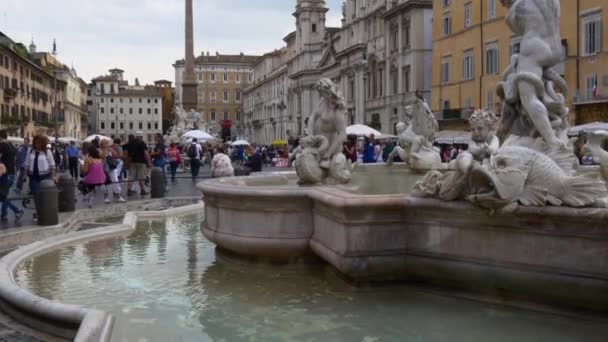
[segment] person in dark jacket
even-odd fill
[[[250,168],[252,172],[261,172],[262,170],[263,159],[259,149],[253,147],[253,151],[254,151],[251,157],[245,164],[246,167]]]

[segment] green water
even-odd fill
[[[177,217],[164,222],[143,222],[130,237],[100,240],[63,248],[24,262],[15,274],[17,282],[37,295],[62,302],[82,305],[112,312],[117,317],[112,341],[353,341],[368,342],[391,341],[504,341],[515,342],[538,341],[608,341],[608,323],[582,320],[496,306],[429,293],[406,286],[389,285],[378,288],[355,288],[321,267],[305,268],[254,265],[221,257],[200,232],[198,217]]]

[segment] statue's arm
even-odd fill
[[[489,145],[488,146],[488,152],[491,156],[492,155],[499,149],[500,145],[500,141],[498,137],[494,135],[493,134]]]

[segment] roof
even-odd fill
[[[246,55],[242,54],[234,55],[228,55],[217,54],[213,55],[200,55],[195,58],[195,64],[199,65],[202,64],[243,64],[252,65],[261,56],[255,55]],[[176,65],[184,65],[184,59],[176,61]]]
[[[110,75],[106,75],[102,76],[99,76],[95,78],[92,79],[92,81],[103,82],[111,82],[113,81],[117,82],[119,81],[116,76]]]
[[[102,94],[98,96],[113,97],[130,97],[128,96],[136,97],[141,96],[162,97],[163,93],[162,88],[152,86],[148,86],[144,89],[127,89],[123,88],[119,89],[119,94]]]

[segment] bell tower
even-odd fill
[[[325,31],[325,24],[326,14],[328,10],[325,0],[297,0],[296,9],[294,15],[296,19],[296,46],[298,52],[319,50],[323,42]]]

